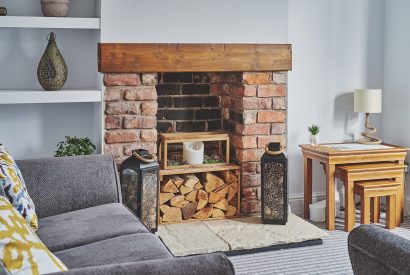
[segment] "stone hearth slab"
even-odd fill
[[[256,217],[242,218],[230,220],[226,219],[220,220],[206,221],[167,225],[160,225],[157,233],[175,256],[181,256],[219,251],[229,251],[255,249],[278,245],[299,243],[301,242],[320,239],[326,237],[328,234],[322,230],[306,221],[291,213],[290,212],[287,225],[267,225],[261,223],[260,218]]]

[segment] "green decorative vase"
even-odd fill
[[[56,91],[61,90],[65,83],[67,78],[67,67],[65,62],[58,48],[56,41],[56,37],[55,33],[51,32],[48,36],[48,44],[46,49],[42,57],[38,66],[37,73],[38,80],[40,84],[45,90],[50,91]]]

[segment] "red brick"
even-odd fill
[[[241,135],[258,135],[256,134],[265,135],[269,135],[271,130],[270,129],[270,124],[248,124],[250,125],[237,124],[236,127],[236,133],[240,134]]]
[[[257,119],[258,123],[271,122],[284,122],[286,119],[286,115],[284,112],[278,111],[260,111],[259,110]]]
[[[281,135],[285,133],[286,133],[286,124],[284,123],[272,123],[272,127],[271,134],[277,135]]]
[[[284,85],[280,85],[273,84],[269,85],[259,85],[258,88],[258,97],[266,97],[285,96],[286,94],[286,89]]]
[[[241,213],[245,215],[249,213],[257,213],[259,214],[261,210],[261,201],[257,200],[242,200],[241,203]]]
[[[154,115],[154,117],[157,113],[158,107],[158,105],[156,101],[151,101],[149,102],[143,102],[141,106],[143,116],[144,115]]]
[[[258,139],[258,148],[265,148],[268,143],[273,142],[279,142],[284,145],[285,141],[285,140],[284,136],[278,135],[271,135],[269,136],[259,136]]]
[[[222,106],[230,109],[233,109],[233,106],[235,106],[235,98],[228,96],[223,96],[222,101]]]
[[[267,98],[246,97],[245,97],[243,97],[238,107],[239,109],[244,110],[254,110],[267,109],[271,109],[272,105],[272,100]]]
[[[137,143],[131,143],[124,146],[124,152],[123,150],[124,155],[129,156],[131,156],[133,150],[141,149],[145,149],[149,151],[152,154],[156,154],[157,152],[157,147],[156,142],[139,142]]]
[[[272,73],[266,72],[246,72],[244,73],[243,74],[243,78],[242,82],[245,84],[268,84],[273,83]]]
[[[110,115],[109,115],[105,117],[105,129],[117,129],[121,128],[121,124],[122,120],[120,116]]]
[[[243,124],[254,124],[256,123],[257,113],[258,112],[252,111],[244,111],[243,116]]]
[[[157,121],[155,116],[133,116],[131,117],[125,117],[123,122],[124,128],[129,129],[133,128],[138,129],[151,129],[156,128]]]
[[[252,97],[256,96],[257,86],[253,85],[230,85],[229,94],[229,95],[237,97]]]
[[[146,142],[156,142],[157,140],[157,130],[155,129],[152,129],[148,130],[141,130],[141,141]]]
[[[257,173],[258,165],[261,165],[257,162],[244,162],[246,163],[241,163],[241,170],[243,175],[248,174],[255,174]]]
[[[241,185],[243,188],[252,187],[259,187],[261,184],[261,175],[259,174],[255,174],[251,175],[243,175],[242,178]]]
[[[286,101],[284,97],[277,97],[272,99],[272,109],[277,110],[285,110],[286,108]]]
[[[262,156],[263,152],[263,150],[259,149],[237,149],[236,152],[236,160],[238,160],[240,162],[245,162],[260,161],[260,157]]]
[[[158,83],[158,74],[156,73],[146,73],[142,74],[142,84],[145,85],[157,85]]]
[[[113,157],[117,157],[122,156],[123,149],[123,145],[121,144],[107,144],[105,145],[104,146],[104,154],[108,155],[112,155]]]
[[[232,145],[237,148],[243,149],[246,148],[255,148],[257,147],[257,143],[256,136],[240,136],[234,135],[236,136],[232,136],[230,140],[231,144]]]
[[[218,96],[222,95],[222,85],[220,84],[211,84],[210,87],[210,94],[216,96]]]
[[[139,141],[139,132],[135,130],[116,130],[114,131],[106,131],[105,134],[105,141],[107,144],[120,143],[131,142],[135,142]]]
[[[157,95],[156,91],[155,86],[139,86],[137,87],[131,87],[126,89],[124,95],[124,99],[130,101],[138,101],[151,100],[155,100],[157,99]]]
[[[134,102],[110,102],[106,103],[105,113],[109,115],[128,114],[140,114],[140,103]]]
[[[104,97],[105,101],[118,101],[122,99],[123,89],[114,87],[110,87],[105,89]]]
[[[138,74],[105,74],[104,77],[104,85],[107,86],[134,86],[139,85],[141,84],[140,79]]]
[[[240,191],[242,191],[242,200],[248,201],[249,200],[256,200],[257,198],[257,188],[244,188]]]

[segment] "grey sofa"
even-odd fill
[[[224,254],[218,253],[186,257],[175,258],[157,236],[150,233],[144,225],[125,207],[121,203],[121,196],[120,187],[115,165],[111,156],[100,155],[17,161],[18,165],[25,179],[29,193],[36,205],[36,211],[39,217],[39,227],[37,234],[47,247],[59,258],[64,262],[69,269],[65,274],[158,274],[234,274],[233,266],[229,260]]]
[[[351,231],[348,238],[348,244],[349,254],[354,274],[359,275],[366,275],[370,274],[375,275],[383,275],[410,274],[410,241],[394,234],[384,229],[371,225],[363,225]]]

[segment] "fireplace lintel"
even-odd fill
[[[143,73],[178,72],[237,72],[241,71],[254,72],[270,71],[271,72],[292,70],[292,46],[289,44],[196,44],[180,43],[176,44],[158,43],[99,43],[99,51],[98,56],[99,72],[104,73]]]

